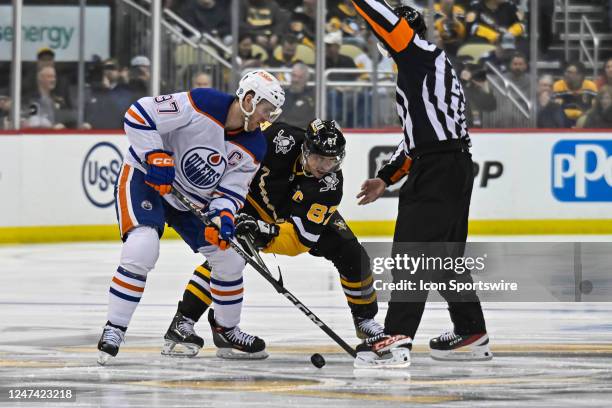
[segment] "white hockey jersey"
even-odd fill
[[[258,169],[266,150],[266,140],[260,129],[252,132],[238,131],[234,133],[226,132],[224,128],[229,108],[235,97],[213,89],[197,88],[190,91],[154,97],[141,98],[130,107],[124,116],[124,129],[131,145],[125,159],[126,163],[146,173],[146,161],[145,157],[148,152],[162,150],[173,154],[176,174],[174,186],[196,203],[214,209],[228,209],[234,214],[243,206],[250,182]],[[163,197],[174,207],[180,210],[187,210],[172,194],[167,194]]]

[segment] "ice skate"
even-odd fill
[[[411,365],[410,355],[410,351],[412,347],[412,338],[402,335],[396,335],[392,336],[383,334],[367,339],[357,347],[357,356],[354,362],[354,368],[360,369],[389,368],[405,368]]]
[[[99,365],[105,365],[109,359],[114,358],[118,353],[120,345],[124,340],[125,332],[119,328],[112,326],[107,323],[104,328],[102,335],[98,343],[99,356],[97,361]]]
[[[216,355],[221,358],[228,359],[264,359],[268,357],[265,347],[265,342],[260,338],[246,333],[240,330],[238,326],[231,328],[225,328],[217,324],[214,318],[214,309],[209,310],[208,318],[212,331],[214,344],[218,349]]]
[[[370,338],[378,336],[384,332],[384,328],[378,323],[373,319],[354,316],[353,319],[355,327],[356,332],[356,336],[360,339],[364,340]]]
[[[195,321],[182,315],[180,312],[177,312],[174,317],[164,337],[165,343],[160,354],[173,357],[194,357],[204,345],[203,339],[196,334],[194,330]]]
[[[431,357],[435,360],[448,361],[482,361],[491,360],[493,356],[489,348],[489,339],[487,333],[483,333],[466,335],[458,335],[453,332],[446,332],[440,336],[430,340]]]

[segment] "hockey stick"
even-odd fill
[[[279,274],[279,280],[275,279],[261,258],[258,252],[250,240],[246,237],[244,240],[250,252],[253,252],[255,259],[251,256],[234,240],[230,240],[229,245],[250,265],[274,287],[277,292],[281,294],[286,298],[309,318],[314,323],[350,355],[354,358],[356,357],[356,351],[349,345],[297,298],[283,286],[282,275]],[[205,212],[204,212],[177,189],[173,188],[171,193],[199,219],[206,225],[214,225]]]

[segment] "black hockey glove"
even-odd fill
[[[256,219],[248,214],[238,214],[235,220],[235,227],[236,235],[240,237],[250,236],[253,240],[255,247],[259,249],[267,247],[271,240],[279,235],[279,227],[274,224],[269,224],[261,220]]]

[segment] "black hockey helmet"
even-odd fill
[[[420,12],[409,6],[404,5],[396,7],[393,11],[396,15],[401,18],[405,18],[409,25],[414,31],[420,37],[424,39],[427,31],[427,27],[423,16]]]
[[[338,170],[345,156],[345,150],[346,140],[339,125],[334,120],[328,120],[314,119],[307,127],[304,140],[302,147],[303,159],[306,160],[311,154],[315,154],[329,158],[334,159],[336,164],[333,169],[327,170],[331,172]]]

